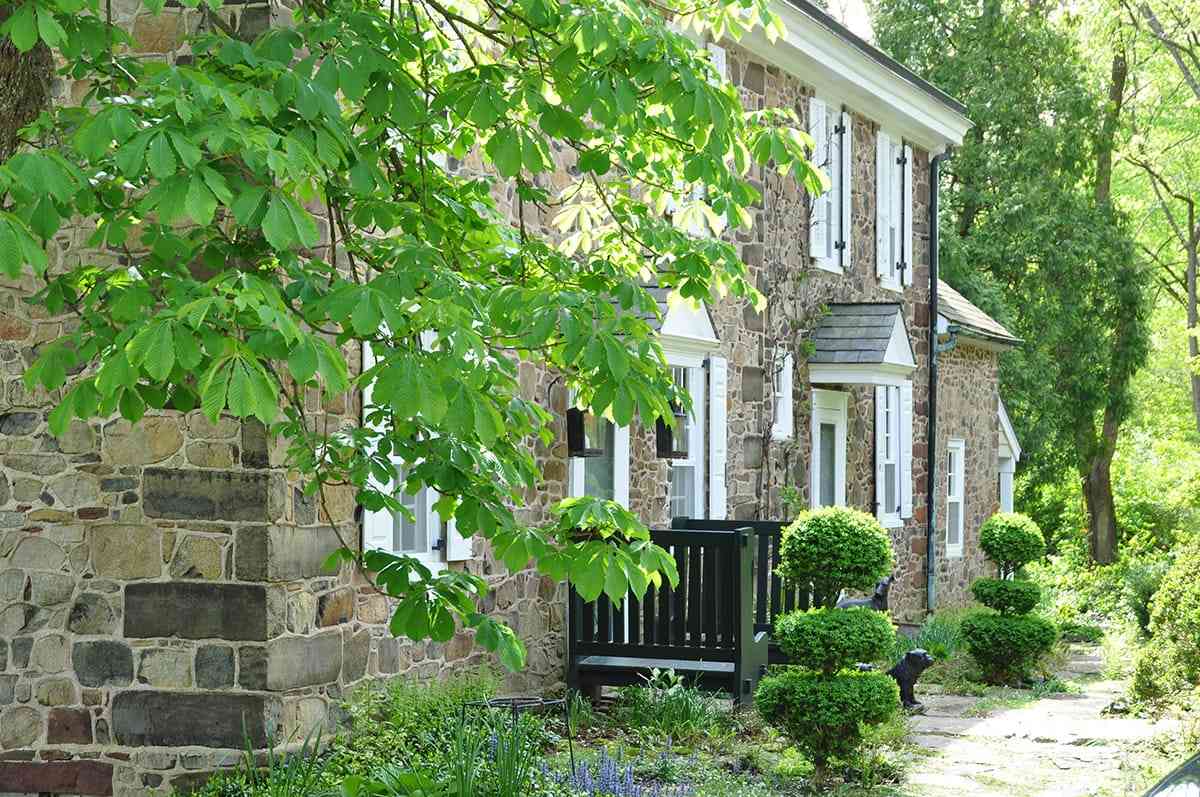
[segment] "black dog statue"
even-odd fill
[[[914,687],[921,674],[935,662],[934,658],[923,649],[916,649],[906,652],[901,660],[886,673],[895,679],[899,685],[902,705],[908,711],[919,712],[923,709],[923,705],[915,699]]]
[[[868,607],[880,611],[888,611],[889,607],[888,603],[890,587],[895,577],[890,575],[878,583],[873,595],[867,598],[845,598],[837,602],[836,608]]]

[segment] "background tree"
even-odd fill
[[[974,125],[962,147],[947,164],[943,210],[943,275],[967,296],[1010,326],[1026,343],[1002,359],[1001,385],[1028,455],[1024,484],[1035,488],[1073,471],[1081,483],[1088,510],[1092,555],[1100,563],[1115,558],[1118,536],[1110,470],[1120,427],[1131,410],[1129,383],[1146,356],[1149,306],[1146,274],[1136,254],[1129,221],[1110,201],[1113,154],[1122,126],[1127,69],[1119,38],[1103,62],[1109,69],[1103,76],[1091,73],[1081,54],[1070,14],[1049,14],[1045,7],[1001,0],[878,0],[873,7],[880,46],[965,103]]]
[[[521,392],[517,365],[525,360],[558,374],[583,406],[620,424],[670,415],[679,395],[648,319],[658,313],[647,279],[692,302],[729,292],[762,303],[733,247],[715,236],[727,226],[746,226],[758,194],[749,180],[768,165],[817,190],[823,179],[804,159],[808,141],[790,110],[745,111],[693,36],[737,36],[754,23],[777,35],[782,27],[763,0],[724,5],[610,0],[304,0],[290,25],[241,42],[208,2],[187,63],[144,63],[131,56],[99,0],[20,0],[0,28],[0,36],[20,53],[56,47],[73,79],[90,81],[91,91],[78,106],[53,107],[22,134],[31,145],[0,165],[0,268],[12,277],[31,272],[44,284],[32,302],[79,317],[72,333],[43,347],[26,376],[28,383],[62,393],[49,423],[60,434],[74,417],[120,415],[136,423],[150,407],[259,418],[288,440],[288,461],[324,506],[326,488],[350,486],[362,507],[402,512],[398,490],[437,489],[436,511],[463,536],[484,536],[510,569],[535,565],[554,579],[569,577],[588,600],[605,591],[615,600],[675,574],[673,561],[631,514],[611,502],[578,498],[560,504],[556,523],[533,527],[513,510],[542,480],[531,451],[554,436],[550,411]],[[397,600],[392,633],[445,640],[461,622],[510,666],[520,666],[524,651],[511,630],[476,609],[486,582],[466,572],[434,573],[412,557],[354,550],[349,529],[343,552]],[[91,254],[77,267],[51,269],[44,247],[60,228],[81,218],[94,229]],[[374,400],[363,427],[327,428],[310,420],[311,400],[334,401],[370,389]],[[449,173],[448,163],[482,165]]]

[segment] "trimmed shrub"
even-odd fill
[[[999,684],[1013,683],[1024,679],[1040,658],[1050,651],[1057,638],[1056,627],[1049,621],[1037,615],[1002,615],[986,609],[971,613],[963,622],[962,630],[969,652],[978,664],[987,682]]]
[[[878,581],[892,571],[893,557],[890,537],[873,515],[845,507],[828,507],[801,513],[783,532],[780,550],[781,561],[779,572],[782,578],[802,589],[808,587],[813,595],[813,606],[834,607],[842,590],[864,592],[872,590]]]
[[[1132,559],[1128,562],[1124,576],[1123,599],[1143,632],[1149,632],[1154,597],[1160,588],[1171,562],[1163,555],[1155,558]]]
[[[775,624],[774,637],[780,648],[791,660],[811,669],[830,674],[859,662],[873,662],[894,645],[895,631],[889,619],[881,612],[865,607],[846,609],[819,608],[806,611],[789,613],[779,617]]]
[[[1040,590],[1037,584],[1025,581],[982,578],[976,580],[971,587],[972,594],[978,602],[1003,614],[1025,614],[1031,612],[1036,606],[1040,597]]]
[[[755,695],[755,707],[767,721],[784,731],[801,751],[811,758],[819,774],[832,757],[847,758],[856,751],[862,740],[864,725],[883,723],[894,715],[899,701],[899,691],[896,682],[885,673],[844,671],[833,677],[792,667],[774,673],[760,682]]]
[[[1045,541],[1041,530],[1033,520],[1019,513],[997,513],[986,520],[980,528],[980,545],[989,558],[999,566],[1001,578],[1010,575],[1024,565],[1045,556]]]

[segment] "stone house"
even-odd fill
[[[410,553],[435,564],[471,568],[492,582],[487,609],[504,617],[529,646],[529,667],[511,680],[514,690],[536,690],[563,679],[565,587],[530,571],[509,574],[486,550],[441,529],[428,495],[406,496],[417,522],[357,511],[351,493],[333,491],[327,514],[305,499],[261,425],[224,419],[213,425],[198,414],[160,413],[133,425],[121,420],[74,424],[62,440],[49,435],[45,416],[55,397],[26,391],[20,377],[33,351],[72,323],[24,303],[32,284],[0,284],[0,784],[0,794],[158,795],[202,781],[214,768],[235,763],[246,731],[256,745],[333,724],[347,688],[376,676],[427,679],[485,660],[464,633],[445,644],[399,642],[387,635],[388,604],[350,572],[324,573],[320,565],[339,544],[331,523],[358,527],[363,545]],[[976,541],[981,520],[1011,501],[1011,474],[1020,451],[998,396],[998,357],[1016,339],[931,274],[930,184],[937,157],[960,142],[969,125],[962,107],[802,0],[779,5],[789,37],[772,45],[759,35],[709,48],[749,107],[794,107],[817,140],[817,157],[834,178],[827,194],[814,199],[774,173],[758,175],[764,201],[735,243],[769,302],[764,314],[733,300],[695,308],[663,296],[662,343],[678,380],[692,395],[696,409],[673,443],[681,458],[659,458],[654,429],[586,421],[595,456],[571,457],[563,423],[557,444],[536,451],[546,482],[525,511],[535,523],[563,496],[591,493],[623,502],[653,526],[673,517],[784,518],[787,498],[805,505],[844,504],[875,512],[894,537],[898,578],[892,594],[896,621],[918,623],[928,608],[962,602],[983,565]],[[195,11],[175,7],[151,17],[117,1],[113,12],[146,56],[171,58]],[[520,373],[525,389],[565,419],[569,396],[528,363]],[[313,411],[332,424],[359,422],[363,408],[357,399]],[[65,230],[55,242],[55,263],[79,257],[87,233]],[[234,23],[244,32],[270,23],[267,8],[236,6]],[[931,345],[937,349],[936,402],[930,392]],[[482,170],[477,159],[452,168]]]

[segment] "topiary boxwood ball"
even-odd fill
[[[822,608],[788,613],[776,619],[773,635],[780,648],[794,664],[830,674],[859,662],[872,662],[887,653],[895,644],[895,631],[888,617],[883,613],[866,607],[843,609]]]
[[[855,752],[861,742],[863,725],[882,723],[892,717],[899,705],[899,690],[895,681],[885,673],[845,671],[833,677],[794,668],[789,668],[772,673],[760,681],[755,694],[755,706],[765,720],[784,731],[813,762],[820,774],[830,757],[845,757]]]
[[[971,587],[972,594],[978,602],[1003,614],[1026,614],[1034,609],[1040,598],[1040,590],[1037,584],[1027,581],[982,578],[975,581]]]
[[[1045,543],[1043,534],[1037,524],[1027,516],[1017,513],[997,513],[986,520],[980,528],[980,545],[989,558],[999,566],[1001,577],[1014,573],[1023,565],[1041,558],[1045,553]]]
[[[971,656],[979,665],[987,682],[997,684],[1011,684],[1024,679],[1037,661],[1050,650],[1057,638],[1057,631],[1051,622],[1037,615],[1003,615],[987,610],[980,610],[967,616],[962,622],[961,630]]]
[[[871,514],[844,507],[830,507],[801,513],[783,532],[780,550],[781,560],[779,572],[783,579],[803,589],[808,586],[813,594],[813,606],[835,606],[842,590],[865,592],[872,590],[892,569],[892,548],[888,533]]]

